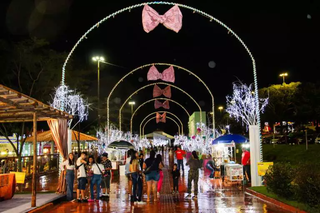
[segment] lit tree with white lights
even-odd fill
[[[247,128],[249,127],[250,149],[251,170],[252,180],[252,186],[261,186],[261,180],[257,173],[257,163],[262,161],[262,147],[260,137],[260,130],[257,120],[258,116],[257,112],[263,113],[265,108],[268,103],[268,98],[259,98],[259,106],[256,105],[254,92],[252,88],[252,84],[248,86],[240,82],[236,82],[238,83],[233,83],[233,92],[232,96],[227,96],[227,107],[226,111],[233,117],[245,124],[246,124]],[[259,110],[256,110],[258,106]]]
[[[76,124],[71,127],[72,123],[73,120],[69,120],[68,124],[69,128],[68,143],[68,151],[70,154],[71,150],[71,130],[78,124],[87,119],[87,118],[89,114],[89,105],[90,105],[86,99],[83,99],[82,95],[74,90],[71,90],[68,86],[64,85],[62,85],[57,88],[56,88],[52,103],[50,105],[54,108],[65,111],[74,117],[78,119],[76,123]],[[79,135],[75,135],[76,141],[77,139],[79,154],[80,152],[80,129],[79,131]]]

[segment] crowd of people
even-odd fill
[[[61,170],[65,173],[67,188],[67,200],[81,203],[84,202],[92,202],[97,201],[101,198],[109,196],[110,190],[111,173],[112,165],[111,161],[108,158],[108,154],[104,153],[100,156],[95,158],[92,156],[87,157],[87,153],[82,152],[79,158],[75,161],[74,153],[70,153],[67,160],[64,161],[60,166]],[[74,176],[76,170],[77,182],[77,195],[76,199],[73,199]],[[94,194],[94,187],[96,187],[96,200]],[[102,190],[100,195],[100,189]]]
[[[149,156],[145,156],[146,152],[142,150],[138,151],[131,149],[126,152],[125,174],[128,180],[128,193],[130,196],[130,200],[136,204],[146,204],[143,200],[143,187],[146,182],[147,202],[156,201],[159,199],[164,177],[162,169],[165,167],[164,160],[164,151],[168,149],[170,155],[174,154],[177,160],[172,164],[171,173],[173,186],[172,189],[172,194],[179,194],[179,178],[184,175],[184,165],[189,167],[186,199],[197,199],[198,191],[199,169],[201,169],[203,162],[196,151],[193,151],[185,165],[183,161],[187,153],[179,147],[170,148],[162,147],[155,147],[149,150]],[[60,166],[61,170],[65,172],[67,188],[67,198],[69,201],[82,202],[94,202],[104,197],[108,197],[110,193],[110,187],[112,163],[108,158],[108,154],[104,153],[98,157],[88,156],[83,151],[77,161],[71,152],[68,157]],[[214,178],[216,171],[220,172],[223,179],[223,164],[218,166],[216,160],[209,155],[209,161],[205,164],[206,168],[210,170],[209,178]],[[242,162],[246,174],[250,177],[250,153],[243,150],[243,157]],[[77,192],[76,199],[73,199],[73,189],[75,177],[76,170],[77,188]],[[192,187],[192,182],[194,187],[193,189],[194,195],[191,195]]]

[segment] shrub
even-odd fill
[[[288,199],[290,199],[294,197],[294,187],[292,183],[295,177],[295,170],[290,164],[284,163],[276,163],[268,170],[265,176],[265,180],[267,185],[268,190],[273,192],[279,196]]]
[[[316,207],[320,208],[320,165],[316,165],[308,164],[307,165],[303,165],[299,166],[297,171],[296,174],[295,182],[296,186],[296,193],[297,197],[301,202],[306,203],[310,206],[312,207]]]

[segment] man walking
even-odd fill
[[[243,166],[243,170],[244,176],[248,181],[249,182],[251,181],[251,177],[250,164],[250,152],[244,148],[242,148],[242,158],[241,162]]]
[[[183,158],[186,153],[185,151],[180,149],[180,147],[177,147],[177,150],[175,151],[177,160],[178,168],[179,171],[181,171],[180,167],[182,167],[182,171],[184,174],[184,169]]]

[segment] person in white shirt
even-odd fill
[[[130,165],[131,159],[131,155],[133,151],[132,149],[131,149],[127,151],[127,155],[125,167],[125,174],[128,179],[128,194],[130,195],[132,191],[131,188],[132,190],[132,180],[130,172]]]
[[[73,153],[70,153],[67,160],[66,160],[60,164],[61,171],[66,171],[66,175],[67,191],[67,199],[68,201],[72,201],[73,199],[73,194],[74,178],[74,174],[75,166],[74,157]]]
[[[94,201],[94,185],[96,185],[97,197],[96,201],[97,200],[99,200],[100,194],[100,190],[102,178],[103,173],[104,175],[105,168],[104,170],[104,165],[101,164],[101,160],[100,157],[98,157],[96,163],[93,163],[91,168],[93,172],[93,175],[91,180],[90,189],[91,198],[87,201],[92,202]]]
[[[80,157],[78,158],[76,163],[77,169],[77,178],[78,182],[77,195],[77,202],[87,202],[87,200],[85,198],[85,191],[87,180],[87,176],[85,168],[85,165],[88,163],[84,160],[86,159],[86,153],[84,152],[82,152]],[[80,195],[81,193],[81,197],[80,199]]]

